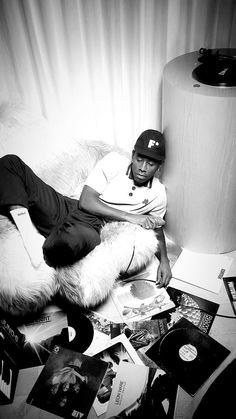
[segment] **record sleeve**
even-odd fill
[[[110,326],[111,334],[111,338],[117,336],[122,333],[125,334],[131,344],[137,352],[142,359],[149,347],[163,335],[168,331],[167,323],[166,319],[158,319],[154,320],[145,320],[136,322],[118,323],[111,323]]]
[[[177,393],[177,385],[166,372],[158,368],[152,368],[135,364],[128,363],[121,361],[118,367],[117,373],[105,417],[107,419],[115,418],[150,419],[173,419]]]
[[[143,320],[152,318],[155,315],[169,310],[175,306],[174,302],[170,298],[165,288],[157,288],[155,282],[144,279],[134,279],[129,278],[129,280],[125,282],[117,283],[113,291],[112,296],[113,301],[120,315],[123,322],[143,321]]]
[[[55,345],[60,345],[69,349],[83,353],[90,345],[93,339],[93,326],[91,322],[79,309],[75,310],[74,308],[67,311],[68,313],[60,309],[55,311],[44,311],[38,316],[28,319],[28,322],[18,327],[18,330],[25,335],[25,341],[20,362],[20,368],[27,368],[45,364],[52,350]]]
[[[94,358],[100,359],[108,363],[108,368],[93,405],[95,411],[98,416],[106,412],[112,389],[117,370],[120,362],[124,360],[125,364],[132,363],[143,365],[143,362],[129,341],[125,334],[121,334],[110,340],[110,341],[103,350],[93,355]]]
[[[181,387],[193,396],[218,367],[229,354],[229,350],[214,339],[199,329],[186,319],[182,318],[162,337],[146,352],[146,355],[162,368],[173,376]]]
[[[224,283],[229,299],[230,302],[235,315],[236,315],[236,277],[224,277],[223,279]]]
[[[171,328],[180,318],[184,317],[191,322],[201,330],[206,333],[209,333],[219,307],[219,304],[205,299],[190,293],[185,292],[170,286],[168,286],[167,291],[176,306],[175,308],[169,311],[166,315],[168,323],[168,328]]]
[[[42,371],[32,389],[26,401],[27,403],[54,414],[68,419],[70,418],[85,419],[91,408],[99,388],[106,372],[108,364],[102,360],[85,355],[56,345],[53,349]]]
[[[25,340],[22,351],[22,355],[19,361],[20,369],[25,368],[30,368],[35,366],[44,365],[48,358],[58,338],[64,330],[68,330],[68,320],[65,312],[58,308],[52,310],[48,307],[41,313],[30,316],[25,319],[24,324],[18,325],[18,330],[25,335]]]

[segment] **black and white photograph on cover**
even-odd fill
[[[178,385],[171,377],[170,375],[160,368],[150,368],[147,366],[143,366],[132,364],[127,365],[122,361],[119,366],[105,418],[108,419],[126,419],[124,418],[141,419],[145,418],[152,419],[173,419]]]
[[[95,411],[98,416],[106,412],[112,389],[113,384],[115,379],[119,363],[122,361],[128,363],[133,363],[143,365],[143,363],[141,359],[125,335],[126,334],[122,334],[110,340],[109,344],[101,351],[94,355],[93,357],[108,363],[108,368],[105,375],[94,402],[93,407]]]
[[[109,364],[97,358],[91,357],[59,346],[55,346],[41,373],[27,398],[27,403],[35,406],[59,416],[69,418],[86,418],[92,405],[105,374]]]

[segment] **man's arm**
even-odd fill
[[[85,185],[81,194],[79,204],[80,208],[83,209],[108,221],[125,221],[142,226],[143,228],[155,230],[156,236],[159,242],[159,250],[156,255],[160,261],[157,273],[157,285],[161,287],[163,286],[167,286],[172,276],[167,253],[164,234],[161,226],[165,224],[164,220],[160,217],[148,214],[146,215],[131,214],[127,212],[111,207],[99,200],[99,193],[95,190],[87,185]]]
[[[108,221],[126,221],[135,224],[137,224],[147,229],[154,229],[165,224],[162,218],[157,216],[149,215],[130,214],[130,213],[114,208],[102,202],[99,198],[99,193],[88,185],[85,185],[83,189],[80,197],[79,204],[80,208],[86,211],[99,217],[103,218]]]
[[[155,230],[156,236],[159,242],[159,248],[157,254],[156,252],[156,257],[159,259],[160,263],[158,268],[157,275],[156,284],[160,287],[166,287],[169,283],[171,279],[172,275],[172,274],[167,253],[166,243],[164,233],[162,228],[159,228]]]

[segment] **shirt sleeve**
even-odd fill
[[[100,194],[103,192],[109,182],[116,176],[120,169],[120,161],[121,157],[118,153],[114,152],[110,152],[101,159],[97,163],[94,168],[85,181],[85,185],[89,186],[95,190]]]
[[[163,218],[165,217],[167,206],[167,198],[165,186],[162,183],[160,192],[157,197],[154,201],[154,205],[153,208],[150,212],[151,215],[155,216],[159,216]]]
[[[159,209],[152,210],[149,214],[154,216],[158,216],[162,218],[164,218],[164,217],[166,213],[166,209],[167,208],[163,207],[161,208],[158,210]]]

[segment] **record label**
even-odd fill
[[[196,347],[190,344],[186,344],[188,345],[183,345],[179,350],[179,355],[182,360],[187,362],[192,361],[196,358],[197,354],[197,350]]]
[[[74,328],[70,326],[68,326],[68,333],[69,337],[67,338],[69,338],[69,342],[73,341],[76,336],[76,332]]]

